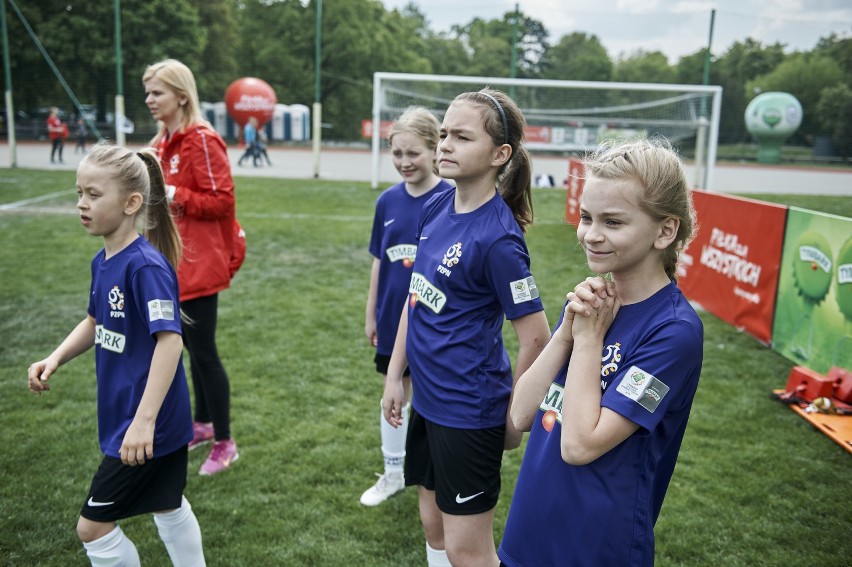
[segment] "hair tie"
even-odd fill
[[[480,93],[490,99],[494,104],[500,115],[502,121],[504,136],[504,144],[509,144],[509,139],[508,124],[506,115],[504,110],[502,106],[496,98],[490,94],[486,92],[480,91]]]

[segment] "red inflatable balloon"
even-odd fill
[[[225,97],[226,107],[231,117],[241,126],[245,125],[250,117],[254,116],[261,127],[272,118],[277,100],[276,96],[271,86],[263,80],[252,77],[245,77],[232,82],[225,91]]]

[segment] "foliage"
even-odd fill
[[[370,259],[367,247],[376,194],[366,183],[238,178],[240,218],[248,234],[249,254],[231,289],[221,294],[218,344],[232,381],[233,430],[242,455],[231,471],[212,478],[195,474],[205,456],[203,448],[191,453],[186,493],[201,524],[208,565],[249,566],[284,565],[370,566],[423,565],[424,551],[415,491],[409,489],[376,509],[359,506],[358,497],[381,467],[377,410],[381,387],[362,328]],[[768,395],[771,389],[783,387],[792,363],[705,312],[705,361],[700,384],[678,463],[656,530],[656,566],[665,567],[688,565],[797,565],[846,565],[852,550],[848,534],[852,511],[831,495],[850,494],[849,454]],[[89,261],[101,244],[82,231],[73,210],[73,172],[0,169],[0,203],[54,195],[36,205],[55,214],[29,209],[0,212],[0,265],[16,268],[0,281],[0,425],[6,441],[0,467],[0,564],[8,567],[87,565],[74,530],[77,514],[99,459],[96,438],[94,366],[90,352],[60,368],[50,392],[36,398],[25,391],[26,365],[48,353],[84,314],[89,280]],[[570,227],[562,222],[565,191],[544,189],[534,191],[536,222],[527,232],[532,264],[550,322],[555,323],[566,290],[587,273]],[[122,521],[123,530],[136,542],[144,565],[169,564],[150,516]],[[504,455],[503,494],[496,511],[495,537],[500,540],[523,453],[523,448]],[[774,195],[775,199],[819,210],[832,210],[839,201]],[[791,534],[807,534],[807,546],[790,545]],[[508,349],[517,349],[512,330],[506,329]]]
[[[673,83],[675,75],[665,55],[658,51],[648,52],[641,50],[617,60],[612,79],[619,82],[656,83]]]
[[[361,120],[371,116],[373,72],[382,71],[506,77],[512,75],[529,78],[702,84],[706,48],[685,56],[672,66],[661,52],[637,51],[612,59],[597,37],[579,30],[558,38],[550,38],[546,23],[511,10],[494,19],[477,18],[436,34],[415,1],[400,9],[387,10],[380,0],[351,0],[324,3],[321,24],[320,100],[323,104],[324,140],[359,140]],[[310,105],[315,100],[316,0],[123,0],[121,7],[126,114],[143,130],[153,130],[139,80],[146,65],[166,57],[180,58],[195,71],[202,100],[222,100],[224,89],[239,76],[257,76],[270,83],[281,103]],[[817,106],[823,89],[837,87],[840,77],[852,76],[852,39],[831,35],[820,40],[811,52],[787,54],[782,44],[763,45],[750,37],[731,46],[725,53],[713,55],[709,83],[723,86],[720,143],[737,143],[749,140],[743,117],[747,103],[755,95],[754,88],[791,91],[803,103],[805,121],[795,142],[806,143],[826,128]],[[117,88],[112,2],[71,2],[63,0],[17,3],[78,99],[85,104],[96,104],[101,122],[112,107]],[[11,9],[7,12],[15,106],[28,112],[53,104],[70,111],[70,99]]]
[[[852,90],[849,83],[842,83],[836,86],[824,88],[820,93],[820,97],[816,107],[820,122],[821,130],[831,136],[834,148],[841,156],[852,156]]]
[[[784,59],[783,45],[777,44],[764,47],[756,40],[748,39],[743,42],[736,42],[728,50],[711,68],[711,84],[720,84],[723,88],[723,105],[720,120],[720,143],[744,142],[750,139],[744,120],[745,110],[754,93],[746,93],[746,83],[757,76],[767,74]]]
[[[595,81],[608,81],[612,75],[613,65],[606,51],[597,36],[579,32],[575,32],[561,38],[558,43],[548,50],[545,61],[542,66],[542,78],[549,79]]]
[[[756,77],[746,83],[746,94],[774,91],[781,91],[790,93],[799,101],[803,108],[802,123],[795,135],[799,137],[810,137],[823,133],[818,105],[822,89],[829,87],[833,87],[843,82],[845,78],[839,65],[827,56],[816,53],[809,54],[797,53],[788,57],[767,74]],[[832,120],[835,118],[829,115],[826,120]]]

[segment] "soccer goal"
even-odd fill
[[[458,93],[490,87],[505,91],[518,103],[527,121],[525,133],[528,150],[552,154],[581,154],[593,149],[605,139],[660,135],[668,139],[684,158],[692,161],[694,187],[712,189],[718,137],[722,88],[718,86],[521,79],[412,74],[377,72],[374,76],[374,88],[372,118],[372,187],[378,188],[382,152],[388,147],[385,141],[388,126],[411,105],[427,107],[441,120],[448,105]]]

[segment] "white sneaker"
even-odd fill
[[[363,493],[360,499],[361,504],[367,506],[377,506],[405,488],[403,473],[387,473],[383,475],[376,473],[379,478],[375,484]]]

